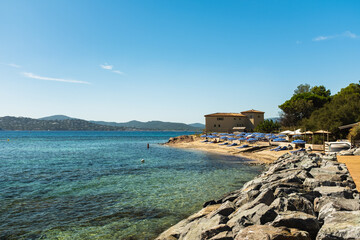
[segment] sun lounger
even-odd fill
[[[275,148],[270,150],[271,151],[276,151],[282,147],[280,146],[279,146]]]
[[[243,145],[237,148],[241,148],[239,149],[244,148],[250,147],[248,146],[250,145],[245,145],[247,144]]]
[[[204,142],[210,142],[207,140],[203,140],[205,141],[201,141]]]
[[[228,145],[228,142],[223,142],[225,143],[221,143],[218,145]]]
[[[239,145],[237,143],[233,143],[230,145],[228,145],[228,147],[235,146]]]

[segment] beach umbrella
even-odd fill
[[[241,141],[247,140],[245,137],[240,137],[242,138],[237,139]]]
[[[201,138],[206,137],[207,137],[207,135],[202,135],[199,137],[203,137]]]
[[[229,140],[237,140],[237,138],[231,137],[229,138],[227,139]]]
[[[223,136],[228,134],[226,133],[220,133],[219,135]]]
[[[297,138],[295,137],[301,137],[301,135],[294,135],[293,137]]]
[[[291,141],[293,142],[291,143],[298,144],[303,144],[307,143],[303,140],[298,139],[298,140]]]
[[[216,138],[216,136],[210,135],[210,136],[207,137],[211,138]]]
[[[225,136],[221,136],[223,137],[220,137],[220,139],[229,139]]]
[[[212,135],[217,135],[218,133],[217,132],[213,132]]]
[[[283,142],[288,141],[286,139],[282,138],[277,138],[272,140],[275,142]]]
[[[278,137],[286,137],[286,135],[285,134],[282,134],[278,135]]]
[[[227,136],[235,136],[235,134],[227,134]]]
[[[256,141],[258,140],[254,138],[250,138],[246,140],[249,142],[254,141]]]

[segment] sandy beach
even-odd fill
[[[255,144],[249,144],[250,147],[242,149],[237,148],[243,144],[237,146],[219,145],[219,143],[204,143],[202,139],[195,137],[191,140],[187,139],[180,139],[177,141],[171,141],[165,145],[172,147],[187,149],[191,149],[219,154],[243,157],[250,159],[259,163],[263,163],[267,164],[272,162],[282,155],[290,151],[291,150],[278,151],[280,152],[273,151],[269,151],[278,146],[269,146],[269,143],[263,142],[259,142]]]

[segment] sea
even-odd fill
[[[0,131],[0,239],[153,239],[160,233],[181,220],[201,209],[204,202],[218,198],[229,192],[237,189],[260,173],[263,167],[250,165],[247,159],[236,157],[218,155],[200,151],[173,148],[162,144],[172,137],[192,133],[188,132],[163,132],[137,131],[121,132],[68,131]]]

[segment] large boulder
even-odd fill
[[[317,235],[316,240],[329,240],[336,239],[353,240],[360,239],[360,211],[349,211],[345,212],[334,212],[330,214],[325,218],[324,223]]]
[[[312,203],[307,199],[303,197],[296,194],[292,194],[287,197],[286,198],[282,197],[275,199],[273,202],[270,206],[272,208],[278,213],[282,212],[291,211],[298,211],[306,213],[315,216],[315,213],[313,209],[314,208]]]
[[[319,197],[321,198],[316,198],[314,202],[314,208],[315,212],[320,212],[321,208],[326,205],[326,204],[331,203],[337,211],[355,211],[360,210],[360,200],[358,199],[347,199],[343,198],[325,197]]]
[[[264,203],[260,203],[249,209],[239,209],[233,214],[229,216],[230,218],[227,224],[229,226],[236,232],[245,227],[254,224],[264,224],[272,221],[275,219],[277,215],[275,211]]]
[[[302,212],[298,212],[288,211],[286,212],[279,213],[275,220],[271,223],[272,226],[279,227],[283,226],[285,227],[292,228],[296,228],[305,231],[309,232],[310,236],[314,239],[316,235],[320,228],[320,226],[319,222],[316,217]]]
[[[311,239],[308,233],[304,231],[301,231],[297,229],[290,229],[283,227],[275,227],[268,225],[252,225],[254,226],[250,226],[243,229],[236,235],[235,240],[291,240],[311,240]]]
[[[337,197],[350,199],[354,198],[354,193],[350,190],[348,188],[337,186],[321,186],[323,187],[318,187],[314,189],[314,192],[318,192],[322,196]]]

